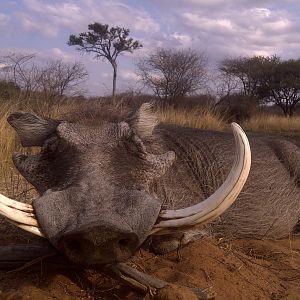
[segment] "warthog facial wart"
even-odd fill
[[[168,241],[170,248],[164,246],[165,250],[173,250],[172,240],[193,240],[192,234],[201,236],[193,227],[200,226],[212,234],[240,238],[281,238],[289,235],[300,219],[300,194],[299,190],[300,174],[300,151],[297,145],[287,140],[271,137],[249,136],[249,140],[239,125],[232,123],[233,135],[226,132],[213,132],[158,123],[151,104],[145,103],[134,112],[108,112],[100,117],[81,114],[64,120],[47,119],[25,112],[17,112],[10,115],[8,121],[18,134],[23,146],[41,146],[40,153],[33,155],[13,154],[13,161],[17,169],[39,192],[40,196],[32,201],[32,205],[17,202],[0,195],[0,213],[22,229],[44,237],[56,248],[75,263],[90,267],[109,264],[114,265],[128,260],[148,237],[153,249],[160,249],[159,245]]]

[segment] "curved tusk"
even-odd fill
[[[231,170],[225,181],[217,191],[204,201],[193,206],[182,209],[174,210],[162,210],[159,217],[163,219],[169,219],[167,220],[163,220],[156,224],[150,234],[156,234],[160,231],[172,227],[192,226],[198,224],[203,224],[213,220],[222,214],[225,210],[229,208],[236,199],[241,191],[246,181],[249,174],[251,163],[251,152],[249,142],[246,135],[240,126],[235,123],[231,124],[235,139],[237,149],[234,162]]]
[[[22,229],[35,235],[37,235],[41,237],[46,238],[39,228],[39,227],[27,225],[18,223],[18,222],[13,221],[9,220],[9,222],[18,227]]]
[[[21,223],[28,225],[38,226],[37,220],[35,218],[34,214],[21,211],[7,206],[2,204],[0,204],[0,214],[6,217],[11,220],[16,222]]]
[[[3,195],[0,195],[0,215],[2,215],[10,220],[27,225],[38,226],[38,224],[34,214],[33,215],[33,210],[32,205],[19,202],[16,201],[8,198]]]
[[[9,222],[22,229],[33,234],[43,237],[45,237],[39,228],[38,223],[33,212],[34,211],[32,205],[24,203],[19,202],[6,197],[0,193],[0,214],[7,218]]]
[[[3,204],[9,207],[17,209],[22,211],[29,212],[33,212],[33,208],[31,204],[23,203],[13,200],[4,196],[5,195],[0,194],[0,204]]]

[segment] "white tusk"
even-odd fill
[[[35,215],[32,213],[25,212],[14,208],[9,207],[1,203],[0,204],[0,214],[9,219],[16,222],[28,225],[38,226],[37,220],[35,219]]]
[[[17,209],[22,211],[29,212],[33,212],[33,208],[31,204],[23,203],[13,200],[4,196],[5,195],[0,194],[0,204],[3,204],[9,207]]]
[[[174,210],[162,210],[159,217],[163,219],[169,219],[167,220],[163,220],[156,224],[150,234],[157,234],[161,230],[166,230],[171,227],[177,227],[190,226],[198,224],[203,224],[213,220],[222,214],[225,210],[229,208],[236,199],[241,191],[246,181],[249,174],[251,163],[251,152],[249,142],[246,135],[239,125],[235,123],[231,124],[234,135],[237,149],[234,162],[231,170],[225,181],[217,191],[204,201],[193,206],[182,209]]]
[[[32,205],[24,203],[19,202],[6,197],[0,193],[0,214],[7,218],[9,222],[22,229],[33,234],[43,237],[45,237],[38,226],[37,221],[33,212],[34,211]]]
[[[18,223],[18,222],[13,221],[9,220],[9,222],[18,227],[22,229],[35,235],[37,235],[41,237],[45,238],[44,234],[43,234],[39,228],[39,227],[27,225]]]

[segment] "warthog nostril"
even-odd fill
[[[139,239],[136,233],[123,231],[113,228],[113,226],[107,228],[107,226],[94,226],[93,228],[88,227],[81,231],[77,231],[76,233],[67,235],[59,240],[58,247],[69,259],[76,263],[89,266],[110,263],[123,262],[131,256],[139,245]]]
[[[120,249],[121,250],[123,251],[127,249],[128,248],[129,248],[131,241],[129,238],[124,238],[126,239],[121,239],[118,241],[118,245]]]
[[[67,246],[69,249],[69,250],[75,254],[79,255],[81,253],[82,249],[81,243],[77,240],[72,240],[70,241],[69,241]]]

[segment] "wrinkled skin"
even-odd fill
[[[24,146],[42,146],[41,153],[35,156],[14,155],[14,162],[21,174],[37,188],[42,196],[33,202],[39,224],[52,244],[68,256],[71,260],[88,266],[125,261],[145,240],[157,218],[161,207],[174,209],[189,206],[205,199],[217,189],[225,179],[230,169],[234,154],[234,143],[232,134],[213,132],[167,125],[156,126],[156,121],[147,105],[143,105],[138,111],[131,115],[114,120],[84,120],[73,123],[64,121],[45,120],[25,113],[16,113],[10,116],[8,121],[17,131]],[[295,229],[300,217],[300,151],[297,145],[283,139],[269,137],[249,136],[252,153],[252,166],[247,183],[235,203],[217,220],[205,228],[212,233],[237,238],[282,238],[287,236]],[[154,250],[161,253],[176,249],[181,244],[202,236],[204,231],[195,230],[164,237],[152,237],[152,245]]]
[[[143,124],[139,127],[139,120],[131,119],[132,126],[125,122],[113,123],[105,123],[96,128],[92,128],[67,122],[57,122],[44,120],[36,116],[24,113],[11,114],[8,120],[19,134],[24,146],[42,146],[41,154],[30,156],[15,154],[13,160],[20,173],[35,186],[41,195],[33,204],[38,221],[45,234],[52,244],[69,257],[74,262],[89,266],[126,261],[143,242],[155,223],[161,207],[161,201],[149,193],[149,184],[155,179],[161,177],[173,162],[175,157],[173,152],[167,152],[160,155],[154,155],[148,152],[137,132],[143,132]]]

